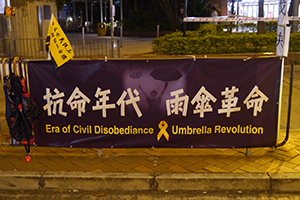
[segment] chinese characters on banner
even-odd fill
[[[55,18],[53,14],[52,15],[48,30],[46,44],[46,50],[50,53],[51,57],[55,64],[55,67],[59,67],[66,63],[67,62],[72,58],[73,58],[74,54],[72,47],[68,39]]]
[[[94,96],[99,99],[92,108],[92,111],[101,110],[102,114],[102,118],[107,118],[107,109],[115,109],[117,104],[120,108],[120,116],[126,116],[125,109],[128,105],[132,104],[136,113],[139,118],[143,116],[143,115],[139,108],[138,103],[140,99],[138,91],[134,89],[135,98],[130,87],[126,90],[129,92],[128,100],[124,101],[128,92],[124,91],[116,103],[107,104],[109,97],[106,95],[111,93],[109,89],[101,92],[101,88],[97,88],[97,91]],[[174,115],[179,115],[179,111],[182,116],[187,116],[187,113],[189,101],[189,95],[179,96],[185,92],[182,89],[170,92],[170,96],[175,98],[166,100],[167,116]],[[67,117],[67,113],[63,111],[64,93],[55,88],[54,91],[55,95],[50,94],[50,88],[46,88],[46,94],[42,97],[47,103],[42,107],[47,112],[48,116],[59,114],[63,116]],[[204,112],[213,112],[213,108],[209,103],[212,99],[213,103],[217,100],[205,89],[203,85],[191,102],[191,104],[196,104],[192,114],[196,114],[200,113],[200,118],[204,118]],[[247,97],[243,102],[246,105],[246,109],[253,109],[253,116],[257,116],[257,113],[262,111],[263,103],[268,101],[268,97],[264,93],[259,90],[258,86],[254,86],[254,87]],[[222,100],[222,108],[218,110],[218,114],[226,113],[226,117],[230,117],[230,113],[241,111],[241,107],[236,107],[239,98],[233,95],[238,92],[238,88],[232,87],[230,90],[227,86],[222,93],[227,98]],[[77,109],[79,118],[86,112],[86,105],[92,101],[80,91],[78,87],[76,87],[66,102],[66,104],[70,106],[71,110]]]
[[[220,148],[268,146],[273,146],[276,141],[278,125],[278,106],[280,86],[281,61],[277,58],[264,58],[245,61],[237,59],[200,59],[195,61],[189,60],[151,60],[147,62],[142,60],[94,61],[72,61],[54,73],[49,62],[28,62],[30,81],[31,95],[34,100],[38,104],[42,114],[33,127],[38,146],[81,147],[101,148],[110,147],[169,147]]]

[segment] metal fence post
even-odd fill
[[[117,46],[118,58],[120,58],[120,40],[118,38],[117,42]]]
[[[82,36],[83,48],[85,48],[85,34],[84,27],[82,27]]]
[[[111,43],[111,58],[114,58],[114,38],[112,38]]]

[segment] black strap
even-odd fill
[[[30,152],[30,140],[27,140],[27,144],[25,145],[24,146],[27,153],[28,155]]]

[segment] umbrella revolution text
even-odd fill
[[[64,133],[87,134],[96,134],[96,135],[100,134],[109,135],[126,135],[137,134],[141,135],[148,134],[154,134],[154,128],[143,127],[135,127],[131,126],[121,127],[114,126],[112,127],[108,127],[101,125],[94,125],[96,126],[88,125],[84,126],[80,125],[72,125],[74,126],[69,125],[61,127],[48,124],[45,125],[46,133],[57,133],[55,134]],[[184,127],[180,127],[176,125],[172,125],[172,135],[188,135],[213,134],[211,133],[218,134],[263,134],[264,130],[263,127],[256,127],[251,125],[241,126],[240,125],[234,126],[227,126],[215,125],[214,128],[206,126],[196,127],[197,128],[188,126]]]

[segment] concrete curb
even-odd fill
[[[164,191],[258,191],[281,192],[300,192],[300,174],[296,173],[249,173],[245,174],[235,173],[163,173],[159,174],[147,173],[120,173],[86,172],[28,172],[4,171],[0,173],[0,189],[11,190],[27,190],[48,189],[92,191],[99,190],[141,191],[151,190]]]
[[[279,192],[299,192],[300,190],[300,174],[298,173],[270,173],[271,183],[272,184],[271,187],[274,191]]]
[[[265,173],[238,174],[226,173],[189,173],[187,174],[163,174],[157,176],[158,184],[159,185],[158,190],[187,190],[210,191],[229,191],[233,190],[250,191],[266,191],[270,189],[270,177]]]

